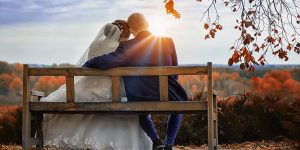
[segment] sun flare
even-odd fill
[[[150,32],[155,35],[160,36],[161,36],[165,35],[166,31],[166,29],[165,25],[161,24],[151,24],[149,28]]]
[[[150,20],[149,27],[149,31],[153,34],[159,36],[166,36],[168,28],[169,28],[170,22],[166,22],[167,19],[162,17],[156,17],[148,19]]]

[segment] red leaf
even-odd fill
[[[255,67],[251,65],[250,67],[250,71],[254,72],[255,71]]]
[[[220,30],[222,30],[224,28],[220,25],[216,25],[216,28]]]
[[[228,61],[228,65],[231,66],[233,65],[233,59],[231,57]]]
[[[265,57],[263,55],[257,60],[260,61]]]
[[[251,61],[251,56],[248,52],[245,57],[245,61],[247,62]]]
[[[209,34],[205,35],[205,39],[204,37],[205,40],[209,38],[210,38]]]
[[[287,47],[288,50],[291,50],[292,48],[291,44],[290,43]]]
[[[206,31],[209,27],[209,26],[206,22],[204,25],[204,29],[206,29]]]
[[[245,69],[245,65],[246,64],[242,63],[241,62],[240,67],[243,71]]]

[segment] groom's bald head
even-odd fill
[[[132,14],[128,17],[127,22],[130,28],[130,30],[135,37],[139,32],[144,31],[148,29],[148,23],[144,15],[140,13],[134,13]]]

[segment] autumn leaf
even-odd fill
[[[247,52],[245,59],[246,62],[250,62],[251,60],[251,55],[248,53]]]
[[[205,39],[204,37],[205,40],[209,38],[210,38],[209,34],[205,35]]]
[[[291,50],[292,48],[291,44],[290,43],[287,47],[288,50]]]
[[[178,13],[174,8],[174,4],[173,0],[169,0],[169,1],[166,0],[164,1],[167,14],[172,14],[175,18],[179,19],[180,17],[179,11]]]
[[[233,59],[231,57],[228,61],[228,65],[231,66],[233,65]]]
[[[255,67],[251,65],[249,70],[253,72],[255,71]]]
[[[243,63],[240,64],[240,69],[244,70],[245,68],[245,64]]]
[[[264,57],[264,56],[263,55],[257,60],[260,61],[265,58]]]
[[[216,25],[216,28],[220,30],[222,30],[224,28],[220,25]]]
[[[206,31],[209,27],[209,26],[206,22],[204,25],[204,29],[206,29]]]
[[[259,47],[256,45],[254,50],[257,52],[259,52]]]

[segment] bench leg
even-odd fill
[[[22,121],[22,145],[24,150],[29,150],[31,147],[31,127],[31,113],[29,109],[29,89],[29,82],[28,69],[28,65],[25,64],[23,67],[23,104]]]
[[[217,95],[213,95],[213,106],[214,104],[213,111],[213,115],[214,119],[213,117],[214,124],[213,128],[215,129],[213,129],[214,133],[214,145],[216,148],[214,149],[217,149],[218,143],[218,118],[217,103]]]
[[[43,133],[42,128],[43,114],[41,113],[42,114],[38,114],[37,118],[38,116],[37,125],[37,131],[38,145],[38,149],[42,149],[43,147]]]
[[[44,114],[40,113],[32,113],[32,117],[30,118],[32,118],[31,127],[31,145],[37,148],[38,149],[42,149],[43,147],[43,140],[42,123],[42,119],[43,121],[42,115]]]
[[[24,105],[23,106],[22,123],[22,145],[24,150],[29,150],[31,147],[31,112],[29,111],[29,107],[28,103]]]
[[[218,130],[217,113],[217,96],[215,95],[213,95],[212,105],[213,106],[209,105],[208,110],[208,148],[209,150],[213,150],[217,149],[218,143]]]

